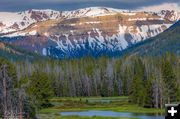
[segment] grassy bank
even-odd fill
[[[127,118],[123,117],[117,118],[119,117],[115,118],[117,117],[99,117],[95,116],[91,117],[86,117],[72,116],[67,116],[63,117],[58,115],[48,115],[48,116],[44,114],[40,114],[39,117],[41,119],[138,119],[136,118]]]
[[[54,106],[46,109],[43,109],[40,111],[41,117],[44,113],[44,115],[50,115],[55,116],[52,118],[56,119],[60,118],[59,114],[61,113],[59,112],[70,111],[77,111],[96,110],[106,110],[120,112],[125,112],[144,113],[162,113],[165,111],[161,109],[159,109],[145,108],[137,106],[137,105],[129,103],[128,101],[128,97],[92,97],[88,98],[54,98],[50,100],[51,102]],[[101,117],[80,117],[74,116],[72,117],[61,117],[61,119],[67,119],[65,118],[72,119],[101,119]],[[116,119],[128,119],[126,118],[115,118]],[[103,119],[106,119],[104,116]],[[110,119],[112,118],[107,117]],[[115,119],[113,118],[112,119]]]

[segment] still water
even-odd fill
[[[90,111],[86,111],[72,112],[61,112],[60,115],[63,116],[90,116],[90,117],[94,116],[98,116],[111,117],[123,117],[132,118],[147,119],[164,119],[164,116],[156,114],[144,114],[140,113],[142,114],[134,113],[126,112],[122,112],[106,111],[102,111],[88,110]]]

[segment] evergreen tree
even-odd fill
[[[43,107],[48,107],[49,105],[49,97],[50,99],[53,95],[54,94],[51,81],[47,75],[46,73],[40,72],[36,71],[38,72],[34,72],[32,76],[30,76],[30,83],[28,89],[28,93],[29,97],[32,101],[34,105],[35,105],[37,109],[39,109]]]
[[[132,84],[131,95],[130,93],[130,98],[132,102],[142,106],[144,106],[146,96],[144,82],[144,66],[141,60],[141,58],[140,60],[139,58],[135,60],[134,71],[134,76]]]
[[[153,88],[152,90],[153,86],[153,82],[152,81],[154,77],[152,75],[150,78],[145,81],[145,97],[146,95],[145,100],[145,105],[143,106],[150,108],[154,107],[153,106]]]
[[[162,76],[165,83],[165,96],[166,100],[165,98],[166,103],[170,103],[174,101],[175,101],[176,95],[177,88],[175,82],[176,84],[176,77],[172,67],[171,63],[165,58],[163,62],[162,63]]]

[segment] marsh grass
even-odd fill
[[[162,109],[146,108],[140,107],[135,104],[131,104],[128,100],[128,97],[91,97],[87,98],[81,97],[83,98],[54,98],[49,101],[55,106],[49,108],[43,109],[39,112],[40,117],[43,117],[43,119],[46,119],[45,117],[51,116],[48,119],[70,119],[106,119],[105,117],[85,117],[71,116],[65,117],[67,116],[62,117],[60,116],[60,112],[77,111],[97,110],[104,110],[120,112],[125,112],[144,113],[162,113],[165,111]],[[128,119],[130,118],[115,118],[107,117],[107,119]]]

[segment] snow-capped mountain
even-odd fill
[[[110,8],[98,7],[92,7],[90,8],[80,9],[72,11],[64,11],[64,12],[49,10],[31,10],[23,12],[15,13],[0,13],[0,37],[12,37],[10,38],[2,38],[5,39],[12,44],[23,47],[23,48],[37,52],[38,52],[44,55],[48,55],[59,58],[66,57],[72,57],[88,55],[92,55],[97,56],[102,54],[107,55],[111,54],[111,55],[119,53],[124,49],[131,45],[144,40],[148,38],[152,37],[162,32],[168,28],[177,21],[180,17],[179,11],[175,11],[163,10],[157,13],[153,12],[137,11],[122,10]],[[15,39],[17,40],[10,40]]]
[[[28,27],[29,25],[42,21],[51,20],[49,19],[56,20],[69,19],[73,18],[88,17],[106,15],[115,14],[121,11],[119,10],[114,9],[108,8],[110,9],[104,8],[100,8],[92,7],[94,8],[77,9],[79,10],[71,11],[63,11],[65,12],[50,10],[51,9],[43,10],[36,10],[34,9],[22,12],[15,13],[5,12],[0,12],[0,33],[5,33],[21,30]]]
[[[0,12],[0,33],[7,33],[21,30],[26,28],[30,25],[34,23],[40,22],[41,21],[45,21],[51,19],[55,19],[63,17],[62,12],[50,10],[29,10],[27,11],[15,13],[4,12]]]
[[[72,11],[63,11],[65,12],[60,11],[56,11],[48,9],[46,10],[34,10],[34,9],[26,11],[16,13],[6,12],[0,12],[0,33],[6,33],[19,30],[22,30],[26,28],[32,24],[35,23],[42,21],[51,20],[59,20],[77,18],[90,17],[94,17],[111,15],[115,15],[119,13],[129,15],[134,15],[138,12],[135,11],[132,11],[116,9],[111,8],[99,7],[89,7],[91,8],[80,9]],[[162,11],[157,13],[157,14],[163,18],[173,21],[179,19],[180,13],[175,11],[163,10]],[[139,12],[141,11],[137,11]],[[141,20],[140,18],[139,20]]]

